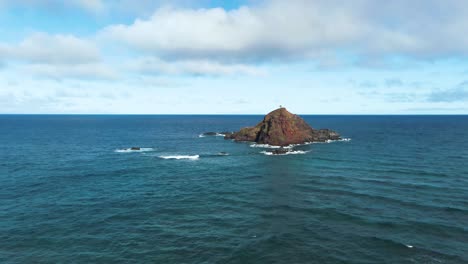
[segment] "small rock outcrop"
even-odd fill
[[[224,136],[232,134],[232,132],[205,132],[200,135],[201,137],[210,136],[221,136],[225,137]]]
[[[206,136],[215,136],[219,134],[216,132],[206,132],[201,135]]]
[[[288,154],[286,153],[290,152],[290,150],[282,147],[278,149],[275,149],[269,152],[272,153],[274,155],[279,155]]]
[[[340,139],[340,135],[336,132],[328,129],[324,129],[318,130],[314,129],[310,126],[300,117],[287,111],[286,108],[281,107],[281,108],[275,110],[266,115],[263,120],[254,127],[249,127],[243,128],[239,131],[231,134],[226,134],[225,139],[232,139],[236,141],[244,141],[255,142],[261,144],[267,144],[275,146],[285,146],[293,144],[301,144],[309,142],[325,142],[328,140],[336,140]]]

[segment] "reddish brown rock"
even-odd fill
[[[271,112],[264,117],[263,121],[259,123],[254,127],[243,128],[239,131],[231,134],[226,135],[225,139],[232,139],[236,141],[246,141],[255,142],[261,144],[267,144],[277,146],[285,146],[293,144],[302,144],[308,142],[324,142],[328,140],[335,140],[340,139],[340,135],[334,131],[326,129],[316,130],[310,126],[300,117],[287,111],[286,108],[280,108]]]

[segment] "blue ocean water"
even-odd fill
[[[221,137],[198,137],[204,131],[230,131],[258,123],[260,116],[91,116],[1,115],[0,123],[0,263],[332,263],[468,263],[468,116],[303,116],[315,128],[333,128],[351,141],[298,146],[305,154],[278,156],[263,155],[261,148],[225,140]],[[144,147],[143,151],[122,151],[133,146]]]

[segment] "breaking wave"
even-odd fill
[[[266,144],[259,144],[253,143],[255,144],[251,144],[250,147],[257,148],[264,148],[277,149],[282,147],[280,146],[278,146]],[[283,148],[291,148],[295,145],[290,145],[288,146],[283,146]]]
[[[342,142],[347,142],[351,141],[351,138],[341,138],[343,139],[333,140],[327,140],[323,142],[309,142],[306,144],[322,144],[327,143]]]
[[[285,153],[281,154],[274,154],[273,152],[265,151],[259,152],[265,155],[272,156],[277,156],[288,155],[305,154],[309,152],[310,151],[295,150],[297,151],[289,151]]]
[[[291,149],[298,146],[301,146],[313,144],[321,144],[325,143],[342,142],[346,142],[351,141],[351,138],[341,138],[343,139],[335,140],[327,140],[323,142],[307,142],[300,144],[292,144],[285,146],[282,147],[283,148],[287,149]],[[251,144],[250,147],[257,148],[264,148],[275,149],[282,148],[280,147],[282,146],[278,146],[266,144],[261,144],[253,143],[255,144]]]
[[[199,159],[200,156],[198,155],[173,155],[169,156],[159,156],[159,158],[170,160],[169,159],[181,160],[182,159],[195,160]]]
[[[225,134],[221,133],[209,134],[203,133],[198,136],[199,138],[208,137],[214,136],[219,137],[225,137]]]

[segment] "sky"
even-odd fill
[[[282,105],[297,114],[468,114],[468,3],[464,0],[398,0],[386,1],[364,0],[237,0],[231,1],[211,0],[139,0],[0,0],[0,114],[264,114]]]

